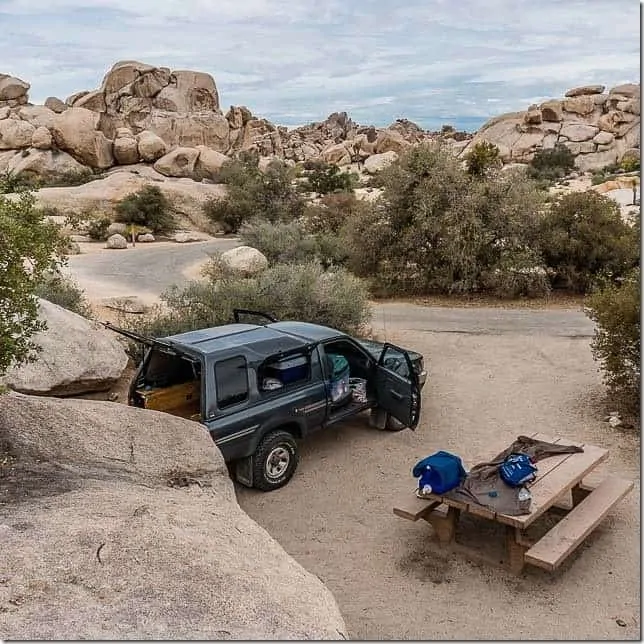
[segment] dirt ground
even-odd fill
[[[307,569],[321,577],[336,597],[352,639],[640,639],[640,530],[639,439],[632,433],[614,430],[602,421],[600,407],[603,390],[585,338],[398,333],[395,340],[429,357],[429,380],[424,390],[422,422],[416,432],[380,432],[358,422],[326,431],[304,442],[299,471],[287,487],[266,495],[239,487],[238,495],[241,506]],[[427,523],[406,521],[392,514],[393,501],[416,486],[410,470],[419,459],[441,448],[460,454],[468,467],[508,445],[517,435],[537,431],[607,447],[611,455],[598,473],[613,472],[636,480],[636,487],[560,570],[552,574],[529,566],[520,578],[486,565],[471,562],[438,546]],[[495,553],[504,536],[486,522],[463,521],[458,538]]]
[[[411,331],[389,329],[388,339],[424,354],[430,377],[423,393],[422,421],[416,432],[394,433],[372,429],[361,420],[325,431],[303,443],[299,472],[285,488],[268,494],[237,487],[238,499],[243,509],[275,538],[299,563],[322,579],[336,598],[352,639],[593,639],[640,640],[640,439],[634,430],[615,430],[602,420],[606,407],[601,377],[589,349],[589,338],[580,336]],[[635,488],[560,569],[552,574],[529,566],[519,578],[500,568],[472,562],[439,546],[426,522],[413,523],[392,515],[393,502],[416,487],[410,470],[419,459],[441,448],[460,455],[468,468],[500,451],[520,435],[537,431],[609,448],[610,456],[589,482],[609,472],[636,480]],[[493,555],[502,556],[503,532],[483,521],[463,520],[457,538]],[[115,386],[119,402],[126,402],[126,385]],[[111,317],[109,310],[101,309],[102,319]]]

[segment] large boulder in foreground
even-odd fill
[[[39,317],[47,323],[47,329],[33,336],[33,341],[43,349],[34,362],[11,368],[4,378],[6,386],[19,392],[50,396],[65,396],[108,389],[120,378],[128,362],[126,353],[114,334],[98,324],[41,298],[39,302]]]
[[[319,579],[305,570],[240,509],[220,453],[202,425],[169,415],[108,402],[34,397],[11,393],[0,396],[0,443],[11,458],[0,459],[4,494],[0,517],[3,560],[0,604],[4,609],[0,623],[1,639],[269,639],[346,639],[346,628],[332,595]]]

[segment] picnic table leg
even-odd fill
[[[524,543],[520,529],[510,526],[506,526],[506,547],[508,560],[507,563],[511,571],[515,574],[519,574],[522,572],[524,565],[524,555],[528,547]]]
[[[592,489],[586,486],[584,486],[583,482],[576,485],[571,489],[572,503],[573,507],[577,506],[583,500],[591,493]]]
[[[434,529],[441,544],[448,544],[454,541],[455,537],[456,527],[460,514],[460,510],[450,506],[445,516],[441,516],[431,513],[427,516],[426,520],[431,524]]]

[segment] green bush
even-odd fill
[[[638,267],[627,274],[621,283],[606,282],[587,298],[587,315],[597,324],[592,346],[594,356],[602,366],[605,381],[611,393],[628,406],[629,410],[639,411],[641,375],[640,326],[640,268]]]
[[[344,229],[349,250],[348,266],[357,274],[370,280],[373,290],[379,294],[472,293],[490,288],[497,291],[498,285],[491,277],[497,268],[502,272],[516,264],[521,269],[529,268],[521,264],[543,206],[543,196],[530,181],[511,172],[473,178],[464,170],[451,152],[438,145],[422,145],[414,148],[382,172],[384,193],[378,201],[352,218]],[[536,267],[543,265],[535,256]]]
[[[260,171],[254,156],[243,156],[238,159],[231,160],[225,163],[220,172],[220,180],[227,185],[227,197],[208,200],[204,205],[204,213],[212,222],[217,224],[227,233],[236,233],[243,223],[251,222],[255,218],[265,219],[271,222],[281,221],[286,222],[294,220],[302,215],[305,203],[293,184],[294,171],[278,161],[271,162],[264,173]]]
[[[343,269],[325,272],[316,262],[303,264],[283,264],[270,268],[253,278],[243,278],[217,268],[213,271],[205,269],[209,279],[191,282],[184,288],[174,287],[162,295],[163,306],[154,307],[148,314],[121,322],[129,328],[143,334],[158,337],[231,322],[234,307],[263,311],[283,320],[291,319],[327,325],[349,333],[357,333],[361,326],[369,321],[371,315],[367,290],[363,282]]]
[[[31,193],[25,192],[16,199],[0,198],[0,376],[11,364],[29,361],[35,354],[37,347],[31,339],[33,334],[44,329],[45,325],[38,317],[36,293],[38,287],[49,272],[57,270],[64,261],[64,254],[67,240],[62,234],[59,226],[46,219],[41,209],[35,207],[35,199]]]
[[[474,145],[470,152],[466,156],[467,169],[470,175],[480,177],[485,175],[492,170],[499,169],[502,164],[498,147],[493,144],[486,141],[480,141]]]
[[[8,170],[0,174],[0,194],[8,194],[30,190],[36,187],[33,181],[21,174],[17,174]]]
[[[107,232],[110,225],[112,223],[110,218],[106,216],[92,217],[87,225],[87,233],[92,240],[99,241],[105,241],[108,236]]]
[[[71,171],[65,172],[59,175],[44,179],[41,187],[73,187],[83,185],[91,181],[104,178],[106,176],[103,172],[95,171],[89,168],[85,168],[78,171]]]
[[[563,144],[556,144],[554,148],[538,150],[529,164],[529,175],[535,179],[554,181],[568,174],[574,167],[574,162],[575,158],[571,151]]]
[[[615,278],[624,275],[637,264],[639,255],[638,231],[622,221],[619,206],[613,200],[591,190],[586,192],[576,192],[559,196],[544,215],[539,226],[537,243],[547,264],[554,272],[553,286],[585,294],[600,275],[607,274]]]
[[[171,205],[158,186],[147,185],[137,192],[126,196],[116,204],[115,210],[116,214],[116,221],[128,224],[136,224],[150,229],[155,233],[168,233],[176,229],[176,223]]]
[[[39,297],[85,317],[90,318],[92,315],[92,311],[83,291],[73,280],[60,274],[60,272],[48,272],[36,289],[36,295]]]
[[[271,265],[279,263],[301,262],[313,257],[316,252],[316,243],[313,236],[305,232],[301,225],[296,222],[282,223],[278,222],[274,224],[268,221],[254,220],[253,222],[245,225],[240,229],[240,239],[242,243],[257,249],[265,255]]]
[[[326,233],[339,233],[349,220],[361,214],[368,206],[364,201],[357,199],[354,193],[337,193],[326,195],[320,199],[320,204],[311,205],[306,208],[303,218],[304,225],[308,231],[315,234]]]
[[[321,161],[317,161],[308,165],[309,170],[303,187],[309,191],[321,194],[327,194],[337,192],[347,192],[352,190],[356,182],[355,175],[346,172],[342,172],[338,166]]]
[[[640,170],[640,161],[639,157],[628,155],[623,158],[619,164],[619,166],[623,171],[628,172],[632,172]]]

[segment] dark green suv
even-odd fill
[[[160,339],[145,338],[106,324],[111,329],[147,345],[147,350],[130,387],[129,404],[190,418],[205,425],[237,480],[244,485],[266,491],[276,489],[287,483],[295,472],[299,459],[297,441],[313,432],[371,409],[371,423],[382,429],[416,428],[422,407],[420,393],[426,378],[422,355],[385,343],[360,340],[328,327],[296,321],[277,321],[263,314],[237,310],[235,314],[235,323],[183,333]],[[268,321],[263,324],[241,323],[240,314],[262,315]]]

